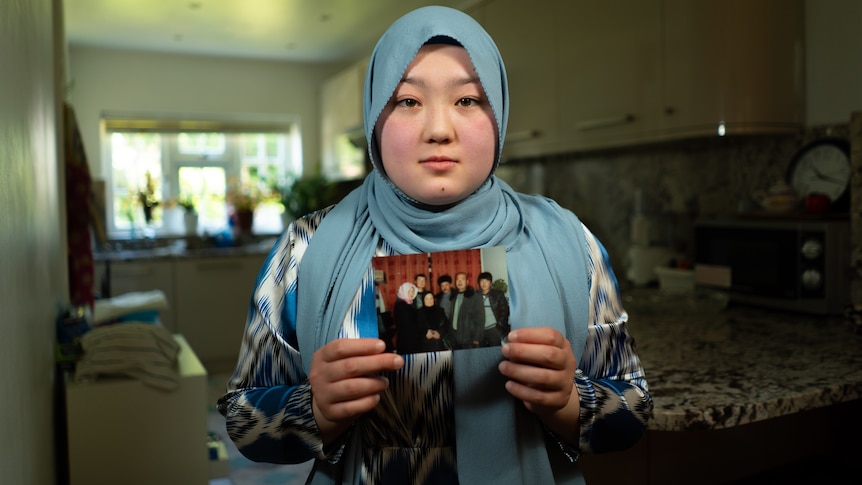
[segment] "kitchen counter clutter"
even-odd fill
[[[119,249],[114,249],[107,251],[98,251],[94,253],[94,261],[107,261],[105,262],[181,258],[226,257],[249,255],[266,255],[272,247],[275,241],[274,237],[251,243],[237,246],[220,247],[197,244],[187,244],[184,240],[168,245],[153,243],[150,248],[143,244],[126,247],[118,244]]]
[[[855,326],[839,316],[806,315],[740,306],[732,306],[723,310],[708,309],[702,313],[697,312],[673,314],[635,309],[629,311],[630,332],[634,336],[654,401],[654,415],[649,424],[649,430],[669,431],[718,430],[829,406],[862,398],[862,335],[855,334]]]

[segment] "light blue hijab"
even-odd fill
[[[374,171],[323,219],[301,261],[298,278],[297,335],[306,374],[314,351],[337,337],[358,289],[371,270],[370,261],[381,237],[399,254],[501,246],[506,247],[512,327],[551,326],[566,335],[578,360],[583,356],[588,322],[589,264],[581,224],[573,214],[545,197],[521,195],[492,174],[475,193],[451,207],[427,207],[407,197],[384,173],[374,131],[378,119],[411,61],[425,43],[458,43],[467,50],[490,103],[497,123],[497,149],[495,167],[499,164],[508,116],[508,95],[505,68],[494,41],[475,20],[460,11],[444,7],[424,7],[407,14],[389,26],[372,53],[366,77],[364,101],[365,130]],[[562,461],[562,454],[537,419],[503,389],[505,380],[496,368],[502,358],[499,347],[453,351],[455,392],[456,448],[459,479],[462,485],[481,483],[521,484],[584,483],[576,466]],[[355,473],[360,458],[358,440],[351,440],[340,463],[317,462],[312,483],[360,483]],[[375,329],[362,336],[376,337]]]

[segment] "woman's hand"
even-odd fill
[[[569,443],[577,443],[579,428],[579,396],[574,383],[576,361],[569,342],[559,331],[548,327],[515,329],[508,334],[508,342],[502,346],[502,353],[506,359],[499,364],[499,371],[509,379],[506,384],[506,388],[509,393],[523,402],[527,409],[534,413],[552,430]]]
[[[375,374],[400,369],[404,363],[403,357],[390,353],[385,353],[385,343],[378,339],[337,339],[318,349],[313,355],[309,376],[312,395],[312,409],[325,446],[335,441],[360,416],[374,408],[380,400],[379,393],[388,387],[388,379]]]

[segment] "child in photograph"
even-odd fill
[[[373,170],[360,186],[336,205],[299,218],[286,229],[265,263],[255,285],[239,361],[217,408],[226,417],[228,434],[243,454],[255,461],[289,464],[315,459],[308,484],[515,484],[584,483],[577,461],[580,454],[622,450],[635,444],[644,432],[653,404],[619,296],[619,289],[604,248],[574,214],[545,197],[519,194],[493,174],[501,160],[510,103],[504,64],[493,41],[477,22],[462,12],[441,6],[415,10],[393,23],[376,44],[369,63],[364,92],[364,122]],[[505,246],[510,302],[508,341],[503,346],[399,355],[388,352],[377,334],[372,257]]]

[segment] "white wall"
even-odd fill
[[[61,217],[63,191],[57,153],[57,134],[60,124],[57,112],[54,77],[54,41],[59,36],[53,33],[52,15],[61,11],[62,0],[3,0],[0,4],[0,195],[0,369],[0,437],[0,484],[49,485],[55,483],[53,406],[55,317],[68,292],[63,221]]]
[[[806,120],[808,126],[849,122],[851,112],[862,110],[862,0],[805,0],[806,56]]]
[[[108,168],[102,165],[99,146],[99,121],[103,111],[132,111],[178,113],[298,115],[303,141],[303,158],[306,167],[319,162],[320,143],[319,136],[320,129],[318,92],[323,80],[336,71],[336,66],[321,64],[303,64],[282,62],[114,50],[72,45],[69,50],[72,83],[71,99],[76,111],[93,176],[106,177]]]

